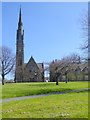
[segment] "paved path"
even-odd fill
[[[65,94],[73,92],[78,92],[83,91],[90,90],[90,88],[86,88],[82,89],[76,90],[71,90],[70,92],[70,90],[66,92],[56,92],[45,94],[35,95],[27,96],[17,97],[13,98],[9,98],[1,100],[0,99],[0,103],[3,102],[3,103],[8,102],[15,100],[21,100],[29,98],[35,98],[44,96],[48,96],[54,94]]]

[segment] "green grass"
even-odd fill
[[[22,96],[26,96],[40,94],[44,94],[54,92],[58,92],[62,91],[65,92],[71,90],[81,89],[84,88],[88,88],[88,82],[68,82],[67,84],[63,82],[60,82],[59,85],[56,85],[56,83],[52,83],[48,82],[50,83],[42,82],[40,83],[36,82],[38,83],[34,82],[36,83],[16,83],[6,84],[3,86],[2,87],[2,96],[3,100],[5,98],[10,98]]]
[[[2,98],[2,84],[0,84],[0,101]],[[2,118],[1,109],[2,111],[2,107],[1,104],[3,103],[0,103],[0,119]]]
[[[75,93],[61,94],[57,95],[56,93],[56,95],[52,95],[44,97],[34,98],[22,100],[9,102],[7,103],[3,103],[2,110],[3,110],[2,114],[3,118],[88,118],[88,92],[84,91],[84,92]]]

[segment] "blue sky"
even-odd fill
[[[5,3],[6,2],[2,3],[2,41],[3,45],[8,46],[12,49],[15,54],[16,46],[16,33],[18,24],[19,16],[19,12],[20,6],[21,4],[22,12],[22,17],[24,32],[24,56],[25,62],[29,62],[28,61],[31,56],[32,55],[36,61],[37,62],[41,62],[45,61],[48,62],[53,60],[54,59],[61,59],[61,58],[74,52],[78,53],[82,53],[81,52],[79,49],[80,45],[83,43],[81,25],[82,14],[88,14],[84,12],[86,11],[87,12],[88,7],[87,9],[88,3],[86,2],[60,2],[54,3],[56,2],[51,3],[37,2],[30,2],[18,3],[20,2],[13,3],[9,2]]]

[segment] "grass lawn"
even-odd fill
[[[52,82],[45,83],[47,82],[42,82],[40,83],[36,82],[34,83],[16,83],[6,84],[3,86],[2,87],[2,96],[3,100],[5,98],[9,98],[22,96],[26,96],[40,94],[44,94],[54,92],[58,92],[62,91],[65,92],[71,90],[81,89],[84,88],[88,88],[88,82],[68,82],[67,84],[64,82],[59,82],[59,85],[56,85],[56,83],[50,83]]]
[[[2,98],[2,84],[0,84],[0,101]],[[2,105],[1,104],[3,103],[0,103],[0,120],[1,120],[2,116],[1,112],[2,110]]]
[[[2,108],[3,112],[2,113],[3,118],[88,118],[88,92],[86,91],[77,93],[59,94],[53,95],[43,97],[27,99],[23,100],[9,102],[7,103],[3,103]],[[73,84],[80,86],[76,83],[68,83],[67,86],[70,86],[72,84],[74,88],[75,88]],[[61,86],[64,86],[62,82]],[[83,85],[82,82],[81,84]],[[59,87],[60,89],[60,86]],[[71,87],[72,89],[72,86]]]

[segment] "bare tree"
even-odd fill
[[[84,41],[82,45],[81,46],[81,50],[83,50],[87,51],[88,49],[88,29],[90,25],[88,17],[88,12],[86,10],[81,18],[80,22],[81,24],[81,28],[83,35]]]
[[[90,81],[90,1],[88,4],[88,75]]]
[[[0,73],[2,77],[2,85],[4,85],[4,80],[6,75],[12,71],[15,65],[15,57],[12,52],[11,49],[7,48],[9,47],[2,46],[1,48],[0,46]]]
[[[72,72],[72,69],[73,65],[78,64],[81,62],[81,59],[79,55],[75,53],[74,53],[70,55],[62,58],[61,60],[56,60],[52,62],[51,63],[49,68],[50,70],[50,81],[55,82],[56,80],[56,85],[58,85],[58,78],[61,78],[62,75],[65,75],[66,76],[66,80],[67,78],[68,80],[67,75],[71,70]]]
[[[82,29],[85,34],[84,33],[85,39],[85,41],[83,47],[82,45],[82,49],[86,54],[85,55],[86,59],[84,60],[88,60],[88,76],[90,81],[90,0],[88,3],[88,13],[87,11],[84,17],[83,16],[82,22],[81,22],[83,27],[82,28]]]

